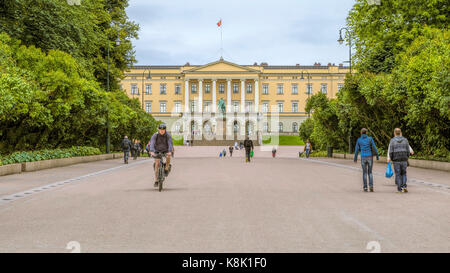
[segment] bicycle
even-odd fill
[[[166,175],[165,175],[166,157],[166,153],[155,153],[157,154],[153,157],[155,158],[159,158],[160,160],[160,162],[158,170],[158,180],[157,178],[159,192],[161,192],[163,187],[163,183],[165,179]],[[154,168],[155,168],[155,163],[153,164]]]

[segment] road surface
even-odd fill
[[[281,147],[277,158],[271,158],[269,152],[256,151],[254,160],[248,164],[244,163],[243,151],[236,151],[232,158],[217,158],[221,147],[176,147],[176,157],[162,193],[153,188],[152,159],[141,158],[125,166],[119,159],[80,164],[64,167],[0,177],[0,252],[71,252],[66,248],[70,241],[80,245],[80,252],[369,252],[367,245],[373,245],[382,252],[450,252],[450,173],[414,168],[409,168],[409,194],[397,193],[392,179],[383,178],[385,164],[375,164],[375,193],[362,193],[360,165],[347,160],[331,159],[298,159],[296,147]]]

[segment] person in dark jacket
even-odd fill
[[[232,157],[233,150],[234,150],[233,146],[229,146],[229,149],[230,157]]]
[[[124,140],[123,138],[121,145],[122,150],[124,153],[124,163],[127,164],[128,164],[128,160],[129,154],[132,144],[130,140],[129,140],[127,136],[124,136]]]
[[[387,161],[389,165],[392,160],[394,166],[395,176],[395,180],[397,187],[398,192],[408,192],[407,187],[407,168],[409,155],[415,154],[410,146],[408,140],[402,136],[401,128],[395,128],[394,133],[394,138],[391,139],[388,149]]]
[[[254,151],[254,148],[252,140],[250,140],[248,135],[244,141],[243,145],[245,149],[246,157],[246,162],[250,162],[251,157],[250,154],[253,149]]]
[[[173,151],[173,144],[171,136],[166,131],[166,124],[160,124],[158,128],[158,132],[153,135],[150,141],[150,152],[153,157],[155,157],[157,153],[166,153],[166,158],[165,175],[167,176],[170,171],[171,167],[170,163],[171,151]],[[155,158],[155,166],[154,164],[155,172],[155,181],[154,186],[158,188],[158,171],[160,163],[161,158]]]
[[[379,155],[375,144],[372,138],[367,135],[367,129],[362,127],[361,132],[361,137],[357,140],[355,148],[354,162],[358,162],[357,161],[359,150],[361,154],[361,164],[363,172],[363,183],[364,191],[367,192],[367,175],[369,178],[369,182],[370,192],[374,192],[373,185],[373,176],[372,172],[373,162],[373,156],[377,155],[376,156],[379,161]]]

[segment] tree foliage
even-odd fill
[[[75,58],[79,63],[85,67],[87,74],[83,76],[94,76],[101,83],[103,88],[106,89],[107,51],[107,45],[110,45],[110,82],[112,90],[119,88],[119,80],[123,78],[123,71],[135,61],[133,48],[130,40],[137,37],[138,25],[128,20],[125,9],[128,5],[128,0],[83,0],[80,5],[69,5],[66,0],[3,0],[0,5],[0,33],[5,32],[28,46],[32,45],[47,53],[51,50],[58,50],[66,52]],[[121,41],[118,46],[115,42],[118,37]]]
[[[380,149],[385,151],[396,127],[400,127],[414,149],[420,155],[449,159],[450,111],[450,44],[448,26],[449,7],[447,1],[434,0],[430,1],[394,0],[383,0],[380,5],[367,5],[366,1],[358,0],[351,11],[348,18],[349,28],[356,46],[355,63],[358,73],[347,75],[344,86],[339,92],[336,100],[329,100],[320,95],[314,95],[306,106],[313,111],[312,120],[314,124],[310,138],[319,144],[315,146],[321,148],[329,144],[336,148],[345,147],[346,135],[350,134],[354,144],[362,127],[366,127]],[[300,127],[300,136],[311,125]]]
[[[112,128],[111,143],[118,145],[124,134],[144,140],[149,138],[152,132],[156,131],[157,122],[140,108],[138,101],[129,99],[122,91],[104,92],[99,83],[90,77],[83,77],[89,74],[85,67],[79,64],[76,59],[64,52],[57,50],[50,50],[46,53],[33,46],[26,46],[5,34],[0,34],[0,150],[5,152],[18,150],[39,149],[61,147],[69,147],[73,145],[86,145],[96,147],[104,147],[106,136],[106,114],[108,110]]]

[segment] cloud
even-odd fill
[[[222,17],[224,58],[240,64],[251,64],[264,61],[270,64],[312,64],[317,61],[324,63],[339,63],[348,58],[348,50],[336,42],[339,28],[343,26],[348,13],[355,0],[280,0],[276,1],[262,0],[230,0],[226,1],[210,0],[198,0],[194,1],[174,0],[169,1],[157,0],[130,0],[127,10],[129,18],[140,25],[139,39],[134,42],[138,64],[155,64],[182,65],[188,61],[192,64],[203,64],[217,60],[221,56],[220,30],[215,23]]]

